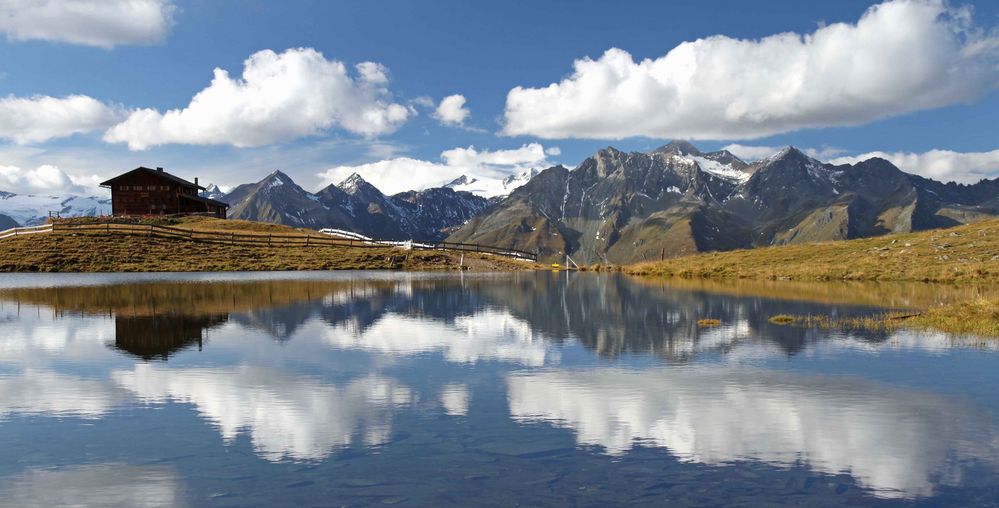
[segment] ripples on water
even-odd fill
[[[896,287],[664,284],[593,274],[434,275],[343,273],[317,274],[4,276],[0,289],[0,505],[354,505],[739,504],[885,504],[978,505],[997,499],[999,358],[987,341],[928,333],[892,332],[845,333],[771,325],[767,319],[776,314],[858,315],[948,297],[940,288]],[[698,328],[697,319],[720,318],[720,327]]]

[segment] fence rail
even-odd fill
[[[440,250],[482,253],[532,261],[537,261],[537,255],[526,251],[475,244],[469,244],[449,242],[426,242],[377,240],[359,236],[349,237],[341,233],[321,232],[317,235],[259,234],[235,233],[216,231],[202,231],[166,226],[147,224],[131,224],[107,222],[68,224],[52,223],[40,226],[11,228],[0,232],[0,240],[12,237],[31,234],[57,232],[68,234],[119,234],[176,239],[186,239],[192,241],[225,245],[246,245],[288,247],[310,247],[314,246],[370,248],[381,248],[390,247],[420,250]]]

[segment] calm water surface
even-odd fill
[[[999,495],[999,356],[987,342],[928,333],[848,333],[770,325],[767,319],[775,313],[857,315],[879,311],[874,302],[900,307],[914,299],[939,298],[937,290],[873,292],[855,288],[731,288],[723,292],[591,274],[426,275],[373,273],[295,274],[79,275],[2,275],[0,289],[0,505],[47,506],[63,503],[133,506],[412,505],[763,505],[996,505]],[[832,303],[855,291],[856,304],[807,303],[796,294]],[[697,328],[697,319],[720,318],[722,327]]]

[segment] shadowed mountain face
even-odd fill
[[[468,193],[446,188],[435,188],[422,191],[410,191],[388,197],[356,173],[337,185],[331,185],[314,194],[306,191],[296,184],[284,173],[277,171],[258,183],[241,185],[220,199],[232,205],[228,218],[260,221],[315,229],[330,228],[346,230],[381,239],[410,239],[439,241],[487,206],[487,199]]]
[[[791,147],[751,165],[724,150],[705,154],[687,142],[675,142],[648,153],[625,153],[608,146],[572,170],[559,166],[547,169],[456,231],[449,240],[539,251],[543,258],[558,259],[568,253],[579,263],[626,263],[701,252],[793,243],[854,238],[948,226],[999,213],[999,179],[969,185],[943,184],[903,172],[887,161],[875,158],[852,165],[826,165]]]
[[[0,214],[0,230],[4,230],[18,226],[17,222],[11,218],[5,215]]]

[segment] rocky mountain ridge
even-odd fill
[[[384,194],[358,174],[353,174],[338,184],[330,185],[315,193],[305,191],[283,172],[275,171],[257,183],[240,185],[219,199],[230,204],[229,218],[254,220],[315,229],[330,228],[352,231],[370,237],[384,239],[413,239],[433,241],[443,240],[452,230],[461,225],[486,207],[488,203],[487,199],[469,193],[441,187],[419,191],[409,191],[390,196]]]
[[[980,217],[999,214],[999,178],[972,185],[944,184],[902,172],[888,161],[876,158],[851,165],[836,166],[819,162],[791,146],[751,165],[726,151],[703,153],[689,143],[677,141],[652,151],[626,153],[610,147],[598,151],[572,170],[560,166],[550,167],[456,231],[449,240],[539,251],[545,257],[556,259],[568,254],[580,263],[626,263],[708,251],[871,236],[955,225]]]

